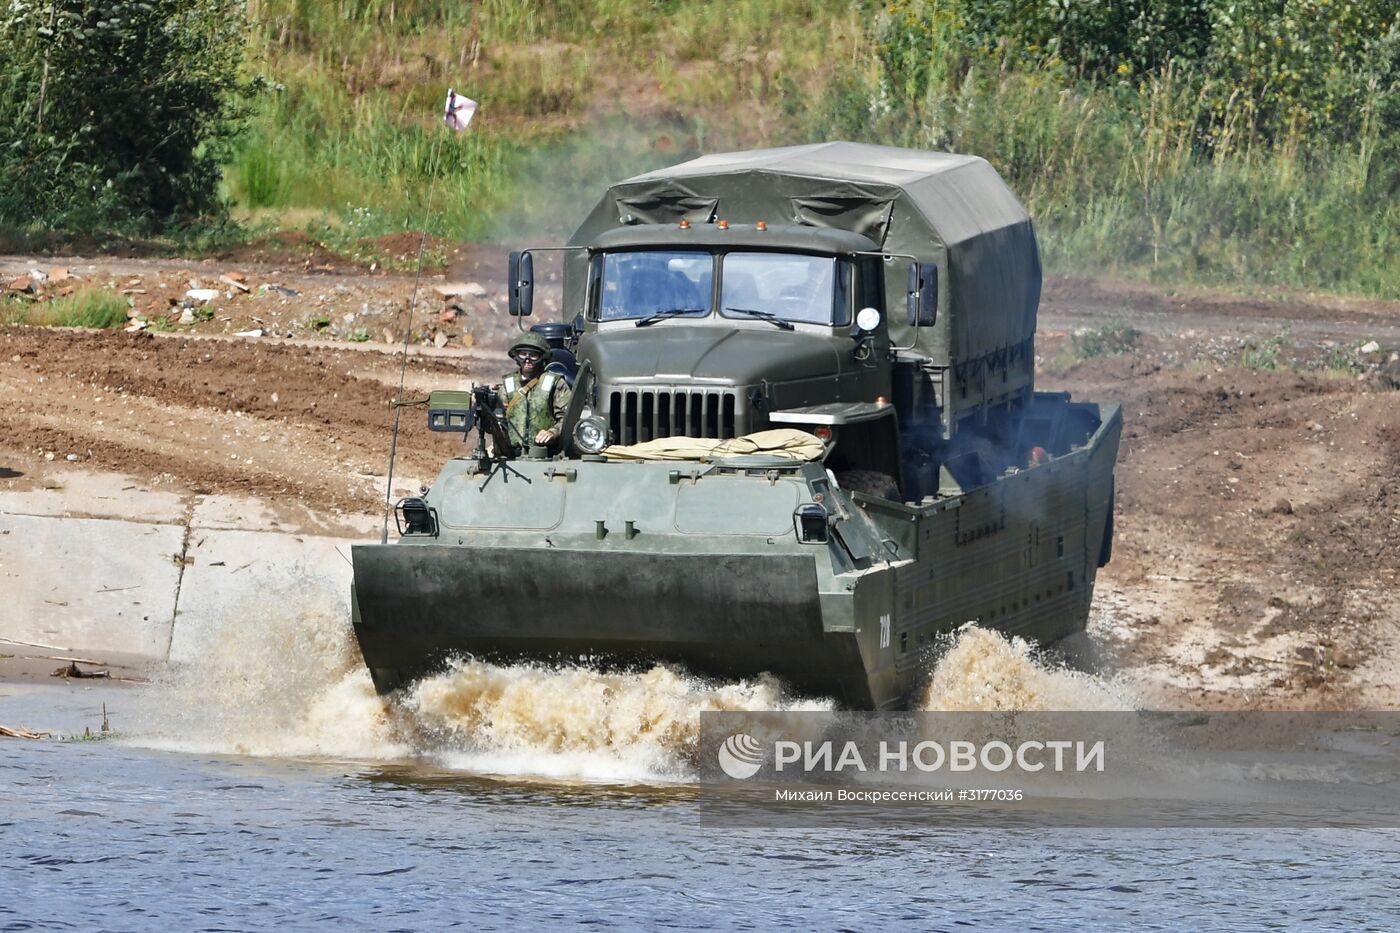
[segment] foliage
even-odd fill
[[[900,0],[887,5],[875,29],[875,45],[882,72],[882,90],[897,106],[917,108],[932,94],[951,92],[990,59],[999,67],[1036,72],[1066,87],[1081,79],[1132,99],[1142,81],[1174,68],[1179,80],[1189,75],[1198,102],[1195,140],[1203,146],[1286,141],[1306,132],[1328,132],[1335,138],[1357,138],[1378,120],[1384,133],[1400,129],[1400,13],[1394,0],[1126,0],[1116,3],[1027,0]]]
[[[1047,269],[1233,285],[1245,282],[1395,295],[1400,288],[1400,35],[1395,0],[889,0],[729,0],[717,4],[672,0],[478,0],[249,0],[248,67],[275,78],[252,102],[249,131],[231,147],[241,90],[228,46],[178,56],[170,77],[141,70],[157,51],[102,44],[103,58],[52,66],[44,98],[111,100],[124,107],[145,103],[121,96],[137,85],[153,99],[187,77],[217,91],[218,130],[192,147],[188,184],[165,186],[180,219],[217,206],[211,186],[216,162],[240,222],[306,230],[320,245],[364,261],[396,262],[373,251],[377,237],[426,228],[435,236],[517,243],[565,238],[605,182],[709,151],[839,138],[979,154],[993,163],[1035,216]],[[36,130],[43,60],[78,34],[39,35],[47,10],[108,16],[87,43],[136,29],[112,9],[174,14],[177,33],[226,38],[242,29],[232,1],[0,0],[0,219],[85,230],[133,215],[148,227],[160,221],[150,199],[132,194],[175,176],[137,174],[86,154],[101,130],[86,117],[61,132],[48,105],[42,137]],[[183,225],[175,249],[200,252],[246,235],[216,218]],[[444,133],[437,113],[449,84],[482,102],[468,133]],[[96,78],[67,74],[85,63]]]
[[[1324,365],[1329,374],[1344,378],[1352,378],[1365,372],[1366,368],[1359,355],[1359,345],[1344,346],[1340,345],[1329,348]]]
[[[6,181],[0,191],[0,221],[79,229],[97,225],[144,231],[218,211],[219,164],[229,156],[248,85],[239,80],[245,23],[238,0],[47,0],[10,0],[0,12],[0,44],[8,52],[0,62],[0,168]]]
[[[1133,0],[1111,3],[1045,2],[1041,0],[897,0],[886,5],[877,27],[877,46],[886,75],[895,76],[908,95],[920,96],[928,91],[931,78],[958,79],[979,59],[1002,59],[1019,66],[1104,78],[1153,70],[1180,56],[1199,58],[1208,47],[1211,32],[1206,0]]]
[[[1112,59],[1081,57],[1073,66],[1060,56],[1064,41],[1049,51],[1028,38],[1038,16],[1065,4],[1010,5],[970,0],[909,0],[887,4],[871,24],[865,68],[848,71],[830,81],[818,105],[788,109],[799,138],[815,140],[833,137],[983,155],[1002,173],[1034,215],[1050,271],[1144,275],[1163,281],[1233,285],[1248,282],[1393,295],[1400,289],[1400,207],[1400,131],[1389,130],[1383,116],[1396,101],[1394,63],[1343,60],[1337,68],[1369,68],[1377,94],[1346,116],[1340,104],[1318,111],[1331,122],[1329,131],[1260,109],[1268,90],[1225,95],[1224,51],[1188,43],[1181,55],[1163,57],[1161,43],[1135,46],[1152,50],[1103,68]],[[1357,42],[1380,51],[1395,34],[1395,24],[1379,18],[1370,27],[1354,23]],[[987,14],[969,27],[971,14],[1023,9],[1028,22],[1010,22],[988,42]],[[1222,11],[1247,5],[1210,1],[1212,36],[1223,35]],[[1075,4],[1076,24],[1092,13],[1113,4]],[[1082,35],[1072,43],[1077,49],[1110,47]],[[1356,86],[1339,71],[1331,79],[1340,87]],[[1133,43],[1125,37],[1114,54],[1128,54]],[[1161,59],[1155,70],[1137,70]]]
[[[1212,7],[1212,43],[1205,64],[1216,114],[1225,114],[1234,101],[1248,114],[1249,124],[1268,139],[1280,142],[1302,133],[1326,133],[1334,140],[1363,138],[1376,123],[1384,135],[1400,130],[1400,7],[1392,0],[1214,0]]]

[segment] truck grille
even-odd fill
[[[715,390],[666,390],[639,389],[610,392],[609,419],[614,442],[626,445],[672,436],[698,437],[724,439],[735,437],[742,425],[738,423],[736,394],[732,392]]]

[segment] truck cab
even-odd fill
[[[692,224],[684,222],[638,225],[607,231],[586,247],[586,289],[576,350],[580,368],[575,416],[564,427],[566,434],[589,421],[591,437],[602,429],[607,445],[630,445],[671,437],[728,439],[776,427],[798,428],[815,434],[828,445],[827,466],[838,475],[875,474],[890,493],[904,488],[899,449],[899,413],[892,401],[897,356],[887,323],[894,309],[885,296],[889,265],[903,262],[917,278],[920,264],[881,252],[871,239],[851,231],[765,222]],[[528,314],[531,262],[518,253],[512,263],[511,313]],[[922,320],[931,325],[937,298],[932,289],[915,289],[897,308],[918,326],[920,302],[929,308]],[[597,453],[597,443],[573,443],[573,455]]]

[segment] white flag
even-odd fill
[[[469,98],[456,94],[454,90],[448,89],[444,117],[445,122],[448,127],[456,131],[463,131],[467,128],[473,117],[477,107],[477,102]]]

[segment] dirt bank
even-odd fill
[[[1195,707],[1279,706],[1393,708],[1400,699],[1400,579],[1400,393],[1374,390],[1352,378],[1209,366],[1170,369],[1140,358],[1121,356],[1087,363],[1043,382],[1089,397],[1113,397],[1124,404],[1126,428],[1117,476],[1118,518],[1114,559],[1101,578],[1095,631],[1143,683],[1155,703]]]

